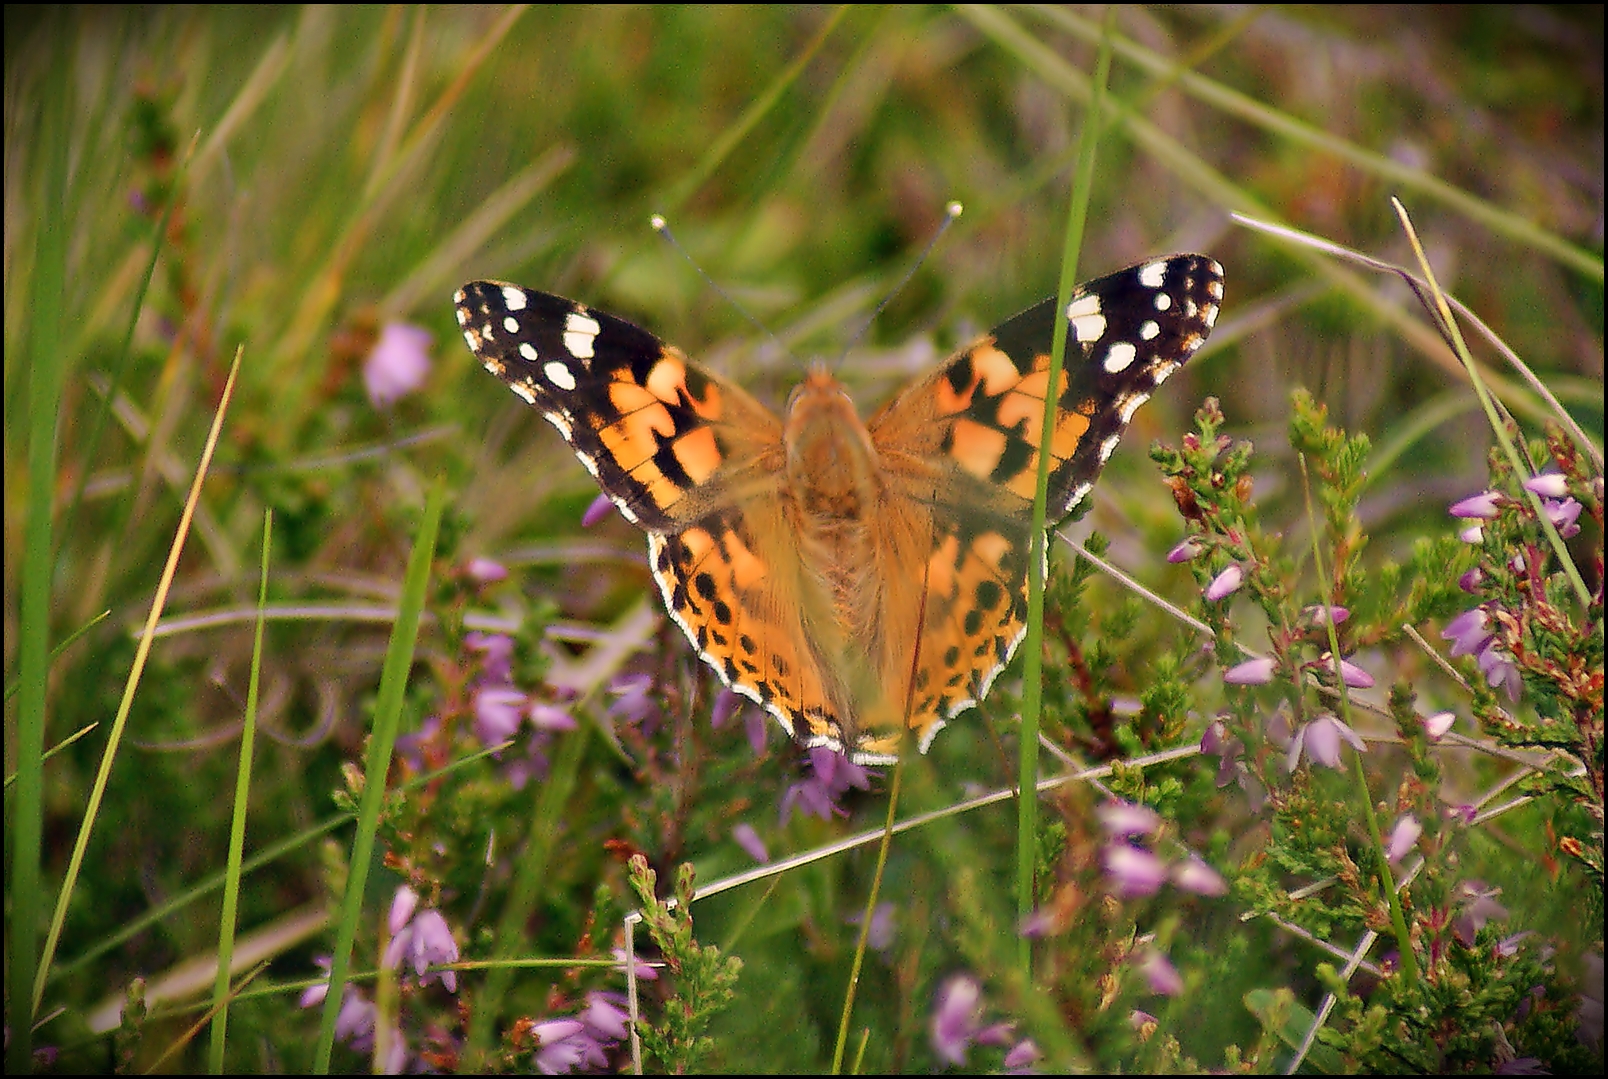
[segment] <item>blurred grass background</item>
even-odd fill
[[[167,616],[240,615],[177,629],[153,651],[45,1000],[85,1013],[136,975],[162,972],[215,946],[216,900],[190,902],[123,941],[113,934],[218,869],[244,690],[261,511],[276,513],[275,602],[336,610],[271,624],[249,851],[326,819],[343,764],[359,755],[388,628],[361,614],[393,600],[425,485],[443,471],[457,491],[443,554],[503,560],[517,579],[498,614],[607,628],[649,589],[639,534],[618,518],[583,534],[578,519],[596,489],[553,432],[472,363],[453,323],[451,293],[462,281],[491,276],[567,295],[634,320],[779,404],[809,356],[835,359],[958,198],[967,211],[840,367],[867,410],[928,362],[1055,289],[1070,170],[1099,13],[1083,9],[891,7],[7,8],[5,32],[5,651],[8,685],[17,673],[30,378],[52,364],[64,380],[49,629],[52,646],[107,608],[113,613],[54,661],[45,744],[112,716],[228,362],[244,343],[242,379]],[[1289,390],[1308,386],[1341,424],[1395,450],[1363,506],[1377,548],[1398,553],[1449,501],[1482,488],[1489,437],[1468,390],[1394,278],[1338,277],[1287,246],[1231,225],[1230,209],[1270,217],[1399,263],[1411,260],[1387,199],[1407,203],[1444,287],[1474,308],[1542,375],[1593,435],[1602,433],[1603,34],[1601,6],[1126,8],[1118,29],[1141,52],[1119,52],[1080,277],[1089,278],[1157,253],[1201,250],[1227,267],[1226,308],[1210,347],[1143,410],[1096,493],[1091,521],[1111,538],[1114,559],[1163,592],[1187,601],[1192,582],[1159,562],[1179,530],[1144,445],[1178,437],[1206,394],[1265,455],[1257,494],[1276,511],[1301,497],[1282,444]],[[775,855],[881,822],[881,798],[865,798],[841,828],[810,819],[776,829],[773,805],[797,767],[773,730],[770,761],[753,764],[741,732],[727,730],[657,791],[595,746],[559,862],[530,954],[568,954],[601,888],[627,903],[606,839],[700,865],[701,880],[748,865],[725,833],[738,818],[760,825]],[[827,1060],[853,931],[828,920],[857,909],[869,863],[846,859],[787,878],[766,903],[744,892],[699,910],[701,939],[745,931],[739,1001],[717,1029],[721,1067],[796,1071]],[[905,945],[861,987],[875,1035],[868,1069],[920,1062],[930,987],[951,966],[987,966],[1009,907],[1010,816],[998,808],[912,841],[897,872]],[[941,735],[909,802],[922,809],[1009,775],[984,723],[963,720]],[[102,746],[94,733],[45,765],[43,873],[52,900]],[[434,364],[422,390],[381,411],[365,397],[361,364],[383,325],[397,320],[432,331]],[[242,931],[323,901],[329,862],[311,842],[246,879]],[[1177,1006],[1167,1024],[1206,1063],[1256,1028],[1223,1004],[1266,978],[1300,978],[1251,966],[1216,1000]],[[257,1002],[240,1029],[240,1068],[302,1063],[276,1036],[308,1021],[287,994]],[[659,211],[706,272],[781,340],[773,347],[646,226]],[[38,250],[49,235],[66,244],[66,286],[59,310],[38,300]],[[44,183],[53,140],[64,139],[69,181],[62,217],[47,216]],[[277,953],[273,978],[310,977],[316,938]],[[137,301],[154,227],[172,203],[151,289]],[[60,351],[36,354],[37,319],[59,318]],[[455,662],[428,633],[417,677]],[[114,376],[119,389],[103,436],[89,441]],[[7,761],[15,761],[15,697],[7,706]]]

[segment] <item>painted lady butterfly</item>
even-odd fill
[[[563,298],[504,283],[472,282],[456,293],[457,316],[469,346],[484,365],[557,428],[623,515],[647,532],[651,569],[669,611],[701,656],[729,686],[761,704],[803,743],[845,750],[859,763],[891,763],[908,727],[924,752],[943,723],[976,703],[1007,664],[1024,634],[1031,514],[1055,312],[1052,298],[1017,315],[912,384],[865,423],[843,387],[824,367],[814,365],[779,417],[737,386],[635,325]],[[1050,519],[1057,520],[1085,497],[1139,405],[1204,343],[1221,308],[1224,272],[1216,261],[1197,254],[1145,262],[1079,287],[1068,303],[1068,353],[1051,440]]]

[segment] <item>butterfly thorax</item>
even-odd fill
[[[878,497],[878,464],[870,435],[842,385],[823,367],[816,365],[790,396],[783,429],[787,482],[806,527],[836,531],[845,523],[858,522],[873,510]]]
[[[877,540],[887,502],[887,477],[871,435],[841,383],[822,366],[816,364],[789,398],[782,429],[784,457],[783,498],[796,531],[804,582],[799,602],[805,620],[814,623],[816,653],[839,719],[849,727],[877,707],[882,695],[879,640],[884,621],[886,552]]]

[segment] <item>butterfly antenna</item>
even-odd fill
[[[938,242],[949,227],[963,212],[962,203],[952,200],[945,206],[945,216],[921,253],[897,284],[879,304],[843,350],[842,356],[846,357],[867,333],[876,319],[909,282],[934,249]]]
[[[697,262],[673,234],[665,217],[655,212],[650,218],[650,225],[657,232],[678,252],[682,255],[711,289],[723,299],[775,345],[779,352],[788,356],[790,352],[769,328],[762,323],[718,284]]]

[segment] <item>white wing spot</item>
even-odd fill
[[[543,368],[543,373],[549,382],[563,390],[572,391],[576,388],[576,381],[574,375],[566,365],[558,361],[548,361]]]
[[[589,472],[595,477],[599,477],[599,468],[595,459],[589,454],[578,449],[575,452],[578,459]]]
[[[513,285],[504,285],[501,290],[506,308],[511,312],[523,311],[527,305],[527,298],[524,290]]]
[[[1129,342],[1116,342],[1108,350],[1103,365],[1104,369],[1111,374],[1118,374],[1132,364],[1137,357],[1137,348]]]
[[[1080,503],[1087,495],[1092,488],[1092,483],[1085,482],[1076,487],[1066,504],[1069,511]]]
[[[571,354],[580,359],[591,359],[594,355],[593,343],[601,328],[599,323],[582,311],[573,311],[566,317],[564,340],[565,346]]]
[[[1148,400],[1150,394],[1142,393],[1134,393],[1119,404],[1119,413],[1122,424],[1126,426],[1131,421],[1132,417],[1139,407]],[[1102,462],[1109,455],[1110,449],[1102,446]],[[1115,436],[1108,441],[1115,443]]]
[[[1113,434],[1107,438],[1101,443],[1099,451],[1099,457],[1101,464],[1105,463],[1120,441],[1120,434]]]
[[[572,441],[573,437],[573,425],[572,418],[568,413],[555,410],[544,412],[544,416],[561,434],[567,442]]]
[[[1160,260],[1140,267],[1137,272],[1137,277],[1141,284],[1148,288],[1159,289],[1164,285],[1169,265],[1169,260]]]
[[[535,406],[537,402],[537,394],[527,378],[516,381],[508,381],[508,385],[512,391],[529,405]]]
[[[1155,297],[1154,304],[1156,310],[1164,312],[1170,310],[1172,306],[1172,299],[1166,292],[1158,292]]]
[[[1144,341],[1150,341],[1155,339],[1161,332],[1159,325],[1153,320],[1146,320],[1140,327],[1138,333],[1139,338]]]
[[[471,316],[469,311],[463,307],[459,306],[456,311],[457,319],[461,327],[466,325]],[[460,291],[455,298],[456,303],[462,304],[463,300],[463,293]]]
[[[1099,340],[1106,333],[1107,323],[1102,313],[1099,297],[1091,294],[1075,298],[1068,305],[1066,314],[1076,339],[1081,344],[1089,344]]]
[[[503,327],[506,332],[512,335],[517,335],[519,332],[519,321],[510,314],[503,319]]]
[[[529,362],[535,363],[539,357],[536,348],[529,341],[520,343],[518,349],[520,356]]]
[[[1215,305],[1210,305],[1204,310],[1203,319],[1208,329],[1211,329],[1215,324],[1220,308]]]

